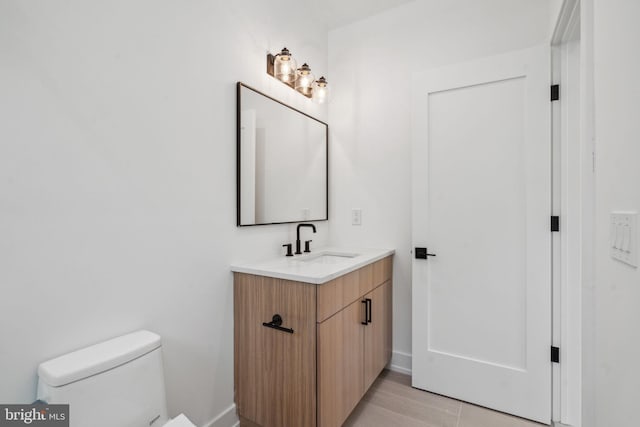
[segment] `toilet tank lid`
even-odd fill
[[[141,330],[63,355],[40,364],[38,368],[39,379],[51,387],[59,387],[108,370],[128,362],[161,347],[160,336],[149,331]]]

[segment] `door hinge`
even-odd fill
[[[555,363],[559,363],[560,362],[560,358],[559,351],[560,351],[559,347],[556,347],[552,346],[551,349],[551,362]]]
[[[550,227],[551,225],[551,232],[559,232],[559,216],[551,216]]]
[[[550,98],[551,101],[555,101],[559,100],[560,90],[559,85],[557,84],[555,85],[551,85]]]

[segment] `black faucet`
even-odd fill
[[[302,224],[298,224],[297,229],[296,247],[296,251],[295,254],[298,255],[302,254],[301,250],[300,229],[302,227],[311,227],[313,231],[313,233],[316,233],[316,228],[314,224],[304,223],[300,223]]]

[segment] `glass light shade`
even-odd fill
[[[288,84],[293,84],[296,77],[296,68],[297,64],[285,46],[280,53],[276,55],[274,62],[274,74],[276,78]]]
[[[320,104],[325,103],[328,99],[328,91],[327,82],[324,77],[320,77],[313,86],[313,100]]]
[[[315,78],[310,69],[308,65],[305,63],[297,70],[296,74],[295,89],[307,96],[312,95],[313,85]]]

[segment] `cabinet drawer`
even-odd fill
[[[319,323],[325,320],[359,298],[360,294],[360,275],[362,268],[332,280],[324,284],[317,285],[317,322]]]
[[[392,271],[392,257],[387,257],[365,266],[357,270],[318,286],[317,293],[317,323],[322,322],[366,294],[385,282],[391,279]]]
[[[382,284],[391,279],[392,273],[392,257],[387,257],[372,264],[373,270],[373,278],[372,283],[374,288]]]

